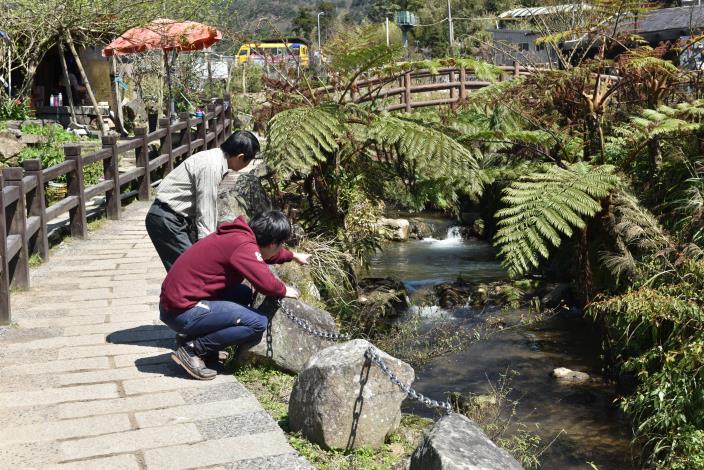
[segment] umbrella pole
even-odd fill
[[[164,62],[166,71],[166,75],[168,91],[167,116],[170,120],[174,112],[174,103],[173,99],[172,88],[171,69],[169,65],[168,54],[167,50],[163,50],[164,58]]]

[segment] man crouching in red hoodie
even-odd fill
[[[180,335],[176,350],[171,357],[196,379],[209,380],[216,376],[216,371],[206,367],[204,359],[217,358],[219,352],[229,346],[249,347],[259,342],[267,326],[267,317],[250,307],[252,290],[241,283],[246,278],[256,291],[268,296],[297,298],[299,294],[297,290],[284,284],[270,270],[266,264],[283,263],[293,260],[306,265],[311,255],[303,253],[294,253],[281,246],[290,237],[291,227],[287,217],[279,211],[268,211],[254,218],[249,224],[240,216],[232,222],[223,224],[212,234],[197,242],[177,259],[163,282],[160,297],[160,319]]]

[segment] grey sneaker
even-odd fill
[[[215,378],[218,372],[208,368],[203,361],[195,352],[191,343],[187,343],[180,346],[171,356],[173,360],[184,368],[189,375],[199,380],[211,380]]]

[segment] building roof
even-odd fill
[[[669,8],[655,10],[646,14],[636,22],[636,31],[639,33],[648,33],[673,30],[682,30],[686,31],[695,30],[701,30],[704,25],[704,6],[692,6]]]
[[[506,11],[498,15],[498,19],[518,19],[561,12],[569,12],[587,10],[592,8],[590,5],[578,3],[580,4],[568,4],[547,6],[535,7],[522,7]]]

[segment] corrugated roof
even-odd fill
[[[519,18],[527,18],[532,16],[536,16],[561,12],[567,12],[587,10],[593,8],[589,5],[585,4],[562,4],[564,5],[559,5],[536,7],[526,7],[518,8],[504,12],[498,15],[498,18],[502,19]]]

